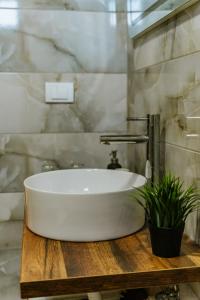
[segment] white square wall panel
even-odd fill
[[[46,95],[45,101],[48,103],[73,103],[74,101],[74,83],[72,82],[46,82],[45,85],[45,97]]]

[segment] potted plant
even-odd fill
[[[190,213],[197,209],[200,205],[200,195],[197,189],[193,186],[191,186],[186,189],[183,188],[183,183],[179,178],[169,174],[164,176],[159,183],[145,186],[144,188],[139,190],[139,197],[137,200],[140,205],[144,208],[149,226],[150,235],[152,247],[152,251],[156,256],[165,257],[174,257],[180,255],[181,242],[183,234],[186,219]]]

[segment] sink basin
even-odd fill
[[[134,193],[135,189],[143,186],[146,181],[145,177],[137,174],[125,171],[97,169],[70,169],[64,170],[52,171],[31,176],[24,181],[26,196],[27,225],[31,231],[45,237],[59,240],[84,242],[91,241],[109,240],[125,236],[137,231],[144,225],[144,212],[137,202],[130,198],[130,192]]]

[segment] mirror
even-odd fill
[[[129,36],[132,38],[136,38],[150,30],[168,19],[174,16],[181,11],[198,1],[199,0],[142,0],[144,1],[138,0],[127,0],[128,21],[129,31]]]

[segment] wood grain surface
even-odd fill
[[[67,242],[63,242],[47,239],[39,236],[33,233],[24,225],[23,242],[21,264],[21,275],[20,282],[22,298],[28,298],[90,292],[121,289],[157,286],[179,283],[200,281],[200,248],[185,237],[182,246],[182,252],[180,257],[167,259],[157,257],[152,254],[147,230],[143,230],[137,233],[127,237],[111,241],[83,243]]]

